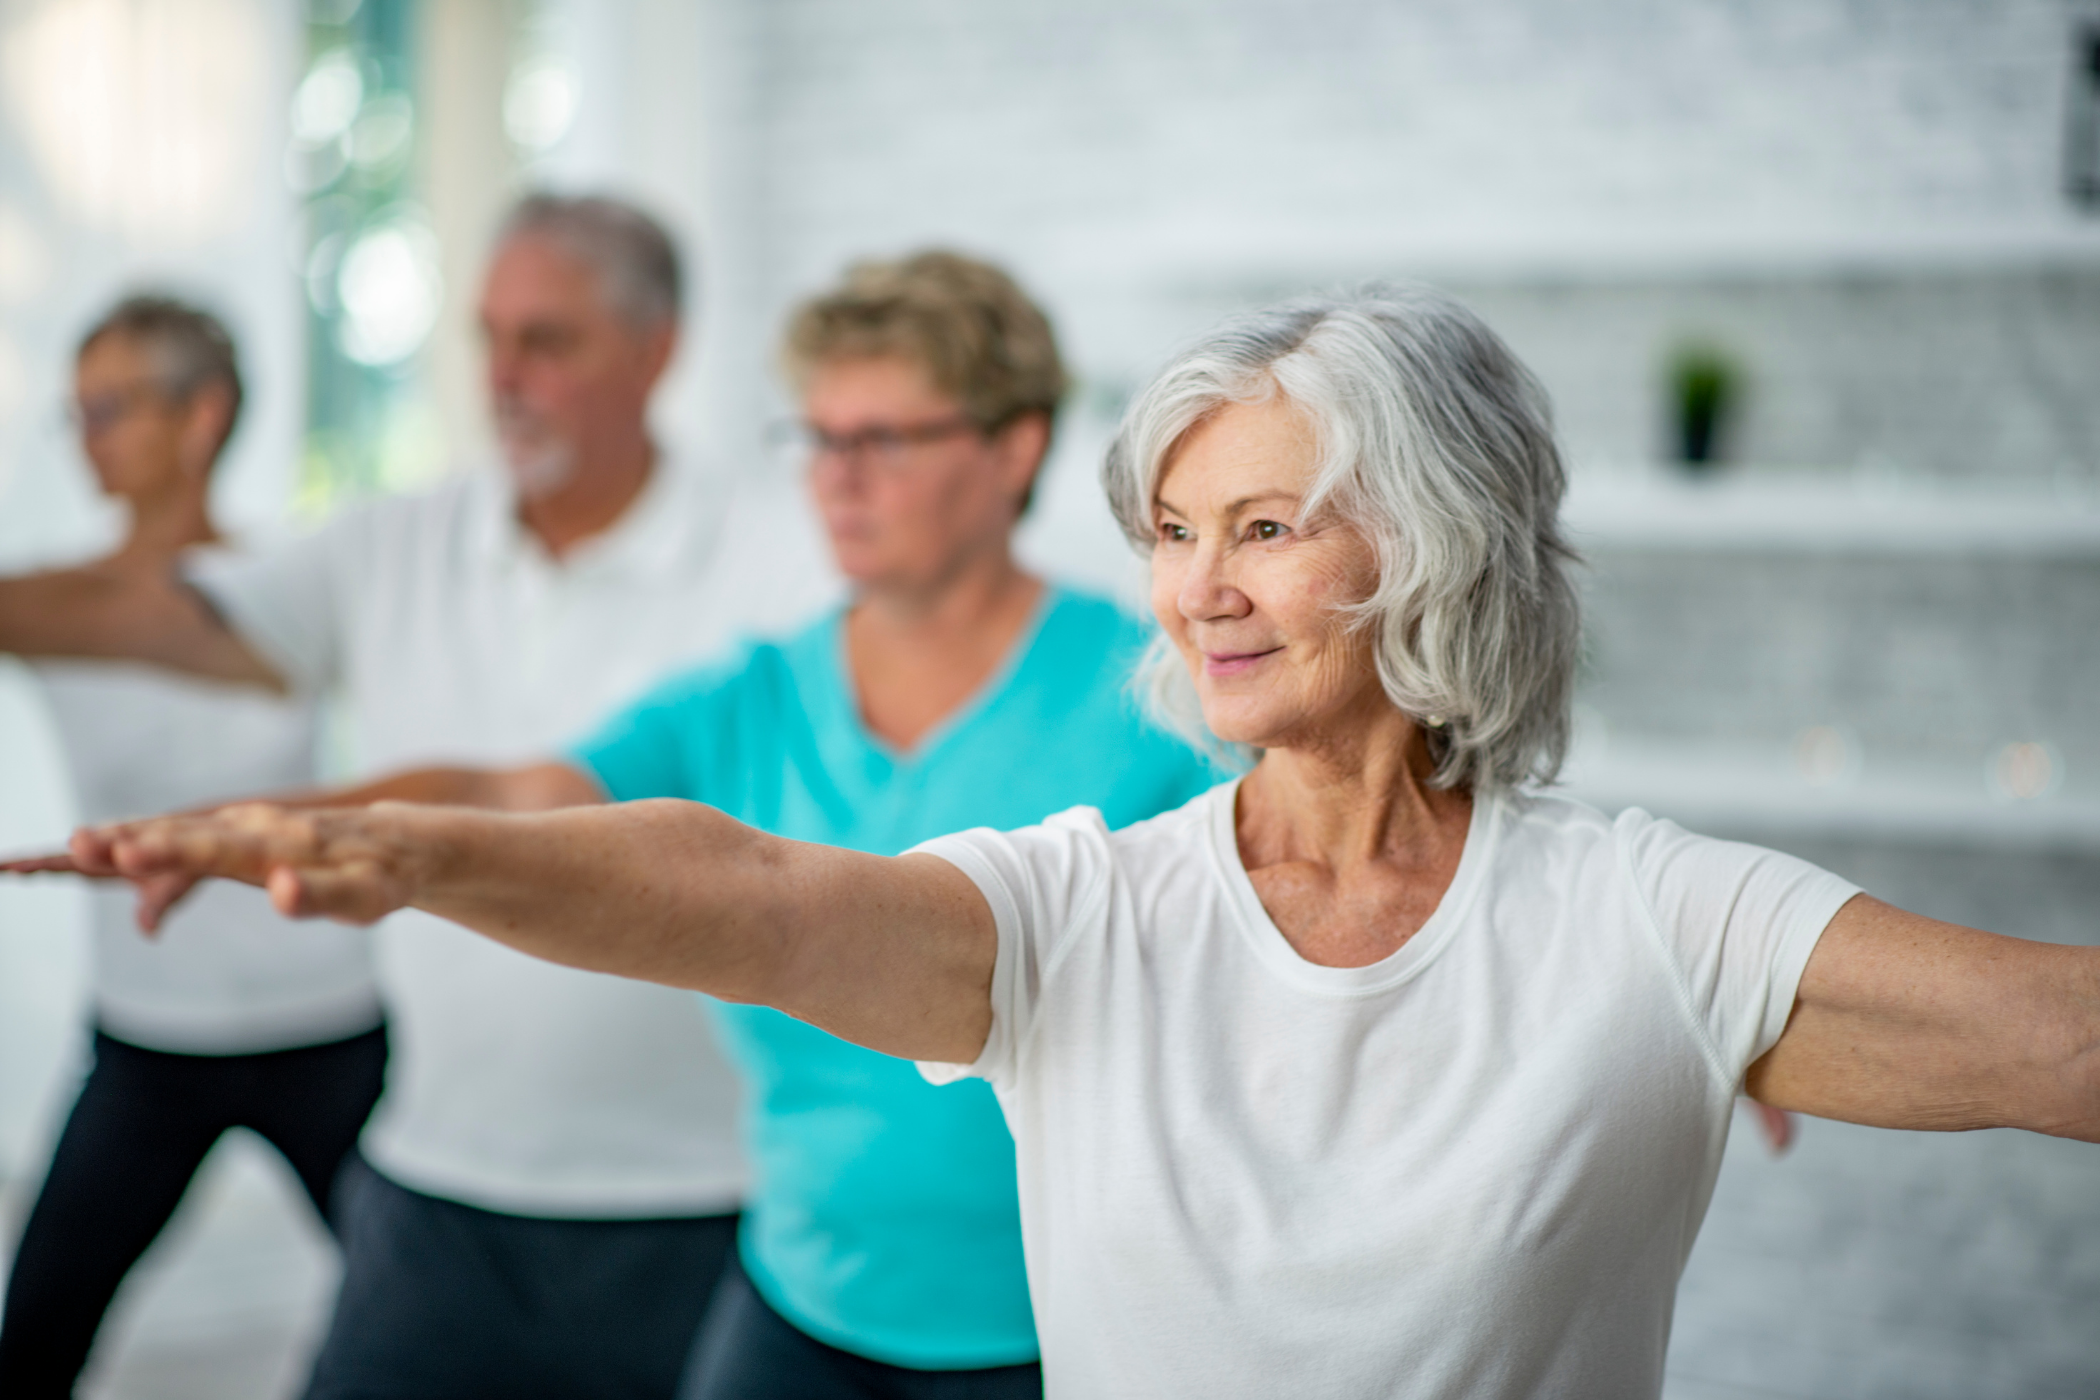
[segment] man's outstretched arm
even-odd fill
[[[0,651],[21,655],[137,660],[216,680],[257,685],[281,692],[287,689],[285,680],[224,622],[197,592],[171,571],[116,570],[88,567],[0,579]]]
[[[965,1062],[979,1053],[990,1025],[989,989],[997,938],[991,912],[972,882],[947,862],[925,855],[886,858],[771,837],[700,804],[661,800],[520,814],[386,802],[362,809],[295,810],[255,804],[203,816],[162,818],[79,834],[74,857],[144,882],[217,876],[264,886],[281,913],[368,923],[402,907],[419,907],[540,958],[581,968],[705,991],[725,999],[771,1005],[871,1049],[913,1058]]]

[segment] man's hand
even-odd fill
[[[71,841],[71,869],[88,875],[113,874],[131,881],[139,892],[138,921],[144,931],[155,931],[169,910],[203,878],[226,878],[265,888],[278,911],[288,917],[325,917],[366,925],[408,904],[428,854],[409,838],[416,810],[407,804],[381,803],[365,809],[292,810],[268,804],[241,804],[208,814],[166,817],[80,830]]]

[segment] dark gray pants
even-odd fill
[[[728,1266],[677,1400],[1040,1400],[1042,1388],[1038,1363],[965,1370],[929,1371],[891,1365],[832,1347],[807,1335],[778,1314],[753,1288],[733,1258]]]
[[[353,1157],[336,1202],[346,1265],[342,1289],[306,1395],[317,1400],[669,1400],[735,1237],[736,1216],[613,1221],[528,1218],[501,1214],[413,1192]]]

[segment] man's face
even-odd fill
[[[639,329],[607,304],[599,276],[588,264],[545,239],[525,233],[497,248],[487,275],[480,310],[491,406],[501,450],[522,495],[539,497],[559,490],[591,467],[607,448],[626,445],[642,432],[650,392],[668,360],[675,333],[672,323]]]

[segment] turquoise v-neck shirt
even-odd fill
[[[844,665],[841,614],[781,643],[762,643],[657,688],[571,753],[617,801],[671,796],[704,802],[776,835],[891,855],[938,835],[975,827],[1016,828],[1077,805],[1097,806],[1113,829],[1179,806],[1225,776],[1193,750],[1146,719],[1125,685],[1146,640],[1138,624],[1108,601],[1051,587],[1015,651],[979,694],[905,754],[866,732]],[[747,1086],[748,1141],[758,1172],[741,1230],[740,1257],[756,1288],[777,1311],[818,1340],[879,1361],[928,1370],[1024,1363],[1038,1354],[1023,1265],[1013,1145],[989,1086],[976,1080],[934,1088],[909,1064],[847,1043],[772,1009],[710,1002]]]

